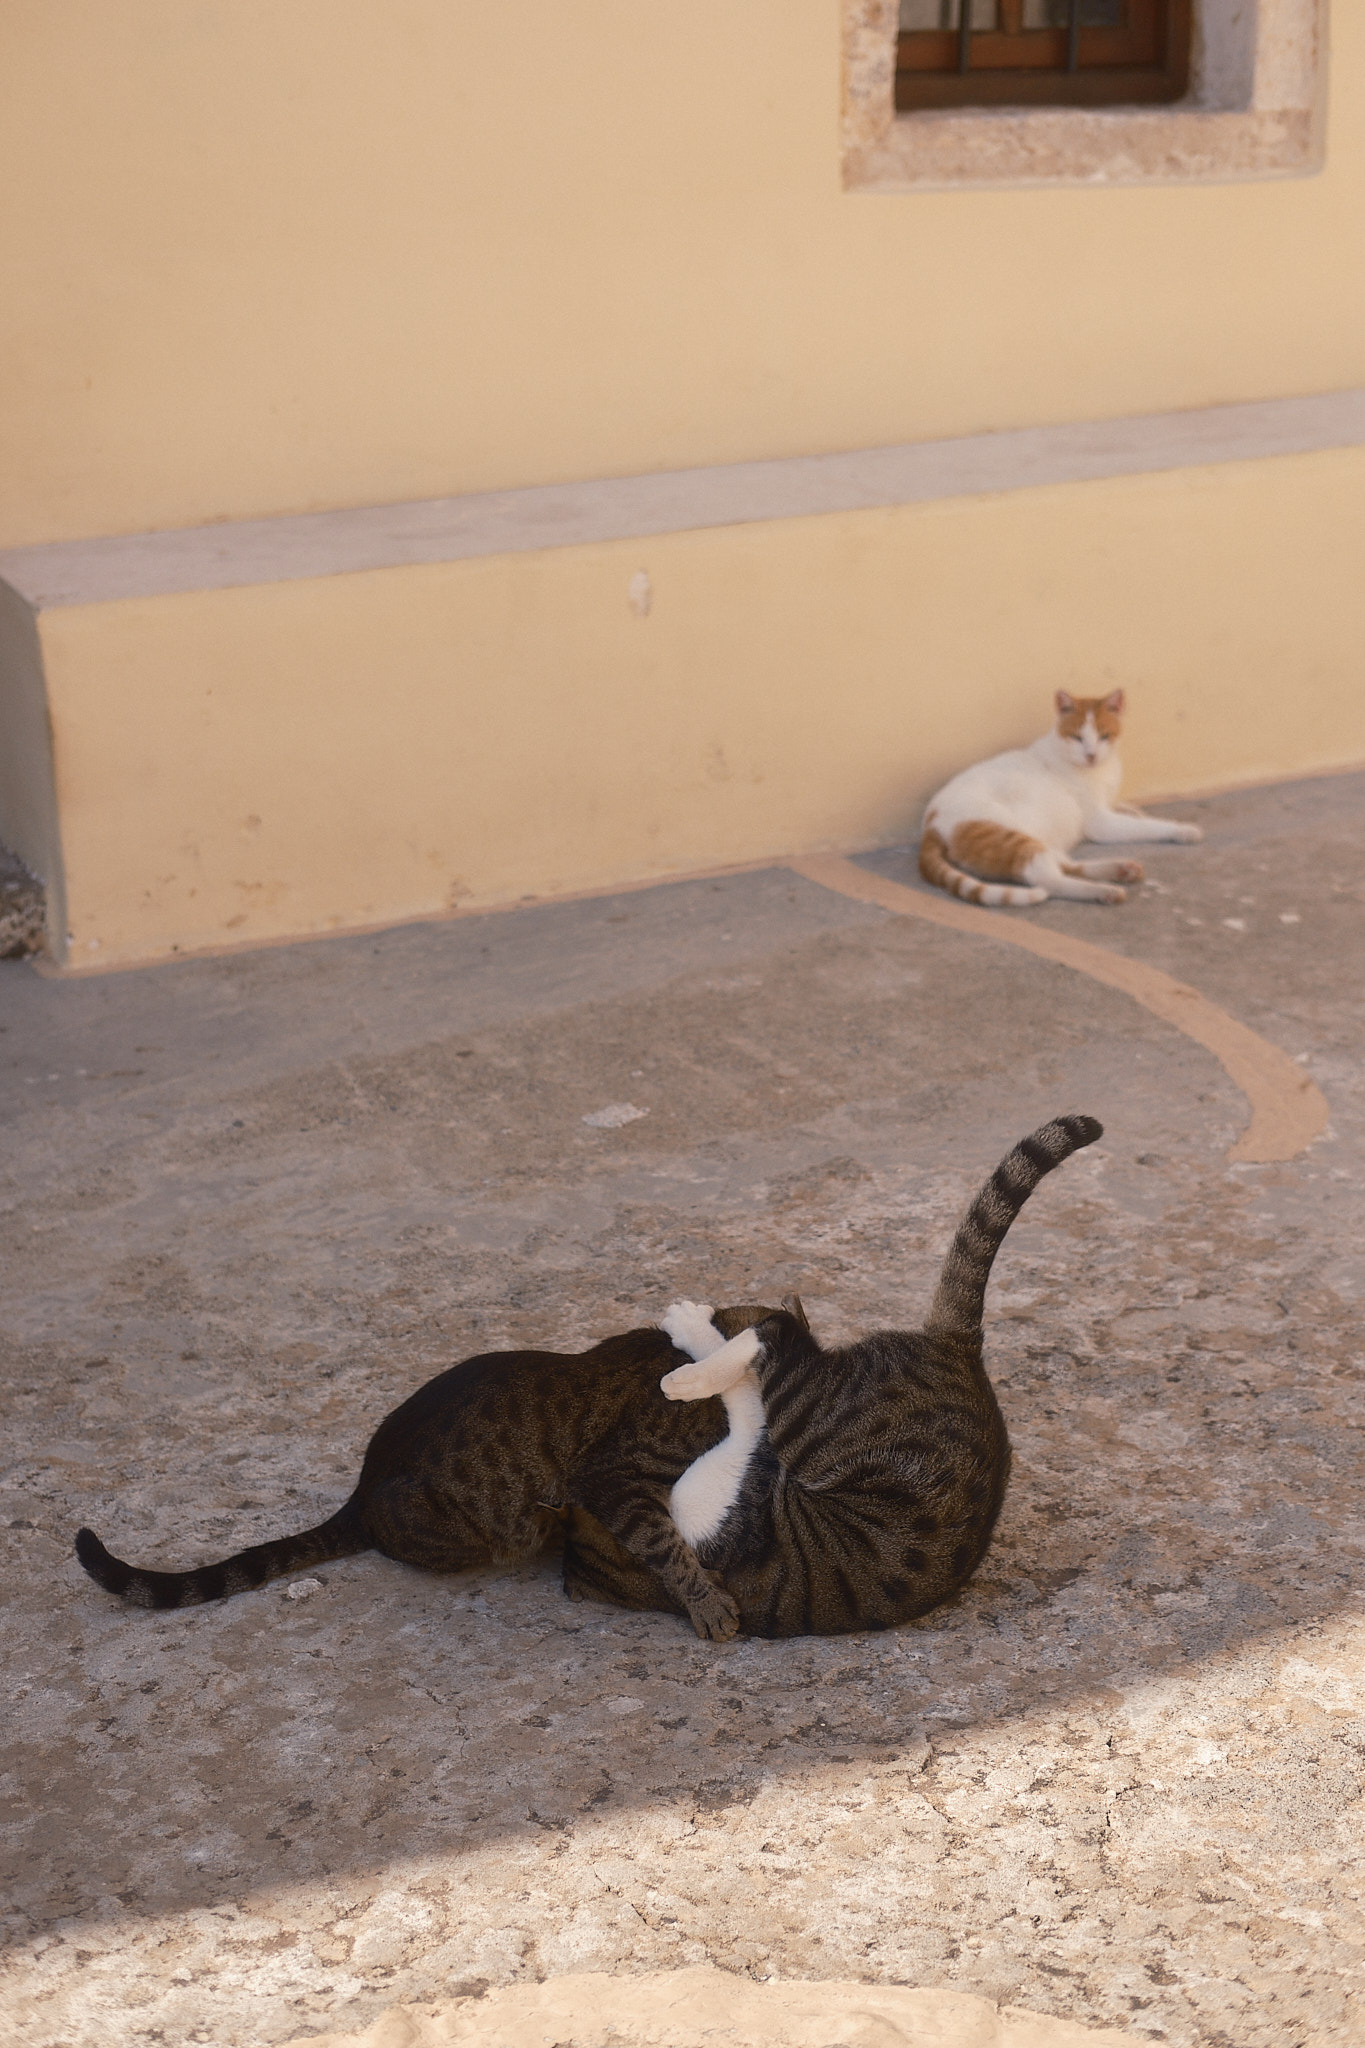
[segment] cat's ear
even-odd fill
[[[1055,694],[1055,707],[1058,715],[1064,717],[1071,714],[1075,709],[1075,700],[1065,691],[1059,689]]]
[[[1125,708],[1125,694],[1122,687],[1110,693],[1103,701],[1102,709],[1115,715],[1122,715]]]
[[[810,1326],[803,1304],[799,1295],[793,1293],[782,1296],[781,1306],[791,1315],[809,1332]]]

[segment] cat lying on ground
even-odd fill
[[[1101,698],[1073,698],[1063,690],[1056,693],[1056,727],[1028,748],[1003,753],[962,771],[932,798],[925,812],[918,863],[923,879],[970,901],[990,906],[1035,904],[1052,895],[1112,902],[1125,900],[1124,883],[1142,881],[1143,867],[1131,859],[1077,862],[1065,858],[1078,842],[1198,841],[1203,835],[1196,825],[1150,817],[1117,801],[1122,772],[1116,749],[1125,702],[1122,689]]]
[[[403,1563],[443,1572],[531,1558],[546,1548],[572,1507],[612,1536],[703,1637],[725,1639],[736,1633],[735,1603],[712,1580],[669,1516],[669,1491],[686,1469],[726,1435],[726,1413],[720,1401],[701,1400],[691,1409],[666,1402],[659,1378],[685,1360],[660,1328],[644,1328],[609,1338],[581,1354],[523,1351],[486,1354],[459,1363],[423,1386],[383,1421],[370,1442],[352,1498],[320,1527],[248,1548],[220,1562],[180,1573],[138,1569],[112,1557],[88,1528],[77,1532],[76,1555],[91,1577],[135,1606],[178,1607],[228,1596],[340,1557],[374,1548]],[[758,1306],[730,1311],[737,1327],[766,1318],[772,1311]]]
[[[925,1613],[952,1595],[981,1563],[1002,1503],[1011,1462],[1006,1429],[982,1361],[982,1308],[991,1263],[1014,1218],[1043,1177],[1102,1132],[1094,1118],[1070,1115],[1049,1123],[1016,1146],[981,1189],[955,1235],[922,1332],[882,1331],[828,1353],[814,1339],[797,1303],[736,1331],[736,1312],[675,1303],[663,1326],[694,1361],[666,1375],[662,1391],[673,1402],[723,1397],[731,1416],[731,1436],[684,1474],[672,1492],[673,1517],[704,1566],[715,1573],[738,1605],[740,1631],[769,1638],[887,1627]],[[588,1515],[575,1510],[566,1531],[565,1583],[571,1590],[644,1608],[676,1605]]]
[[[220,1598],[370,1547],[424,1569],[448,1571],[535,1556],[565,1524],[564,1586],[571,1595],[686,1613],[701,1637],[827,1633],[903,1622],[945,1600],[976,1568],[990,1539],[1010,1470],[1007,1433],[982,1362],[981,1314],[987,1276],[1006,1231],[1040,1179],[1102,1131],[1092,1118],[1075,1116],[1053,1121],[1015,1147],[983,1187],[954,1236],[923,1333],[883,1332],[828,1354],[813,1339],[797,1301],[780,1311],[753,1305],[715,1311],[677,1304],[662,1329],[633,1330],[576,1355],[536,1352],[493,1353],[457,1364],[416,1392],[378,1427],[351,1499],[321,1526],[185,1572],[140,1569],[111,1556],[90,1529],[77,1532],[76,1555],[91,1577],[135,1606],[177,1607]]]

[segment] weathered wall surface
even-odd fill
[[[1049,718],[1052,687],[1130,689],[1129,788],[1173,792],[1365,758],[1365,696],[1358,684],[1365,609],[1355,541],[1365,523],[1365,449],[1156,476],[261,587],[51,611],[42,620],[56,732],[73,963],[86,966],[593,887],[795,851],[893,842],[913,832],[919,800],[972,756],[1033,737]],[[644,567],[651,583],[647,615],[631,604],[632,581]]]
[[[0,545],[885,442],[1350,386],[1365,381],[1365,268],[1350,259],[1365,198],[1365,15],[1343,4],[1333,17],[1326,169],[1320,176],[1269,183],[867,195],[841,189],[839,0],[707,0],[643,10],[631,0],[524,0],[502,7],[435,0],[147,0],[13,0],[5,11],[0,79],[0,275]]]
[[[699,0],[687,9],[389,0],[14,1],[0,28],[0,547],[14,549],[263,517],[800,455],[1365,387],[1365,268],[1355,257],[1365,194],[1365,19],[1337,10],[1324,170],[1272,181],[866,193],[842,185],[838,0]],[[1055,685],[1132,690],[1131,791],[1209,788],[1365,760],[1360,447],[798,520],[702,521],[664,537],[281,582],[267,560],[253,588],[49,607],[0,650],[0,831],[48,884],[53,953],[88,967],[907,836],[921,798],[967,760],[1037,733]]]

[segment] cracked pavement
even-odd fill
[[[68,982],[0,960],[0,1164],[6,1664],[2,2040],[33,2048],[269,2043],[369,2022],[386,2007],[569,1971],[681,1968],[943,1986],[1173,2044],[1273,2048],[1362,2039],[1365,1965],[1365,1640],[1360,1019],[1365,777],[1344,776],[1180,804],[1208,841],[1144,853],[1151,884],[1122,907],[1050,904],[1026,915],[1167,967],[1304,1062],[1332,1107],[1328,1136],[1286,1165],[1228,1166],[1245,1105],[1213,1057],[1121,996],[1042,959],[831,895],[782,869]],[[574,1347],[658,1315],[676,1295],[732,1301],[801,1291],[818,1334],[918,1319],[961,1204],[1020,1133],[1072,1106],[1101,1116],[1107,1135],[1046,1182],[1005,1244],[988,1304],[988,1354],[1015,1445],[1015,1473],[994,1549],[956,1604],[886,1636],[706,1646],[679,1621],[565,1602],[553,1561],[445,1581],[364,1556],[220,1605],[158,1615],[122,1609],[83,1577],[70,1551],[80,1521],[136,1562],[188,1565],[318,1518],[344,1497],[373,1424],[414,1386],[463,1354],[509,1344]],[[622,1102],[647,1113],[612,1129],[582,1119]],[[867,863],[911,880],[904,849]]]

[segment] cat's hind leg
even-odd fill
[[[1110,860],[1062,861],[1064,871],[1090,879],[1129,884],[1140,883],[1144,878],[1144,869],[1141,863],[1130,859]]]
[[[1029,835],[987,820],[966,820],[953,827],[947,842],[931,820],[927,818],[920,849],[919,870],[926,880],[967,901],[990,907],[1025,906],[1044,900],[1047,890],[1027,883],[1026,870],[1030,859],[1044,848]]]
[[[435,1572],[452,1572],[501,1561],[512,1561],[538,1554],[549,1541],[561,1519],[560,1508],[532,1500],[514,1504],[499,1496],[486,1517],[471,1511],[453,1496],[453,1490],[418,1477],[396,1476],[378,1485],[363,1502],[363,1520],[374,1547],[397,1561]]]
[[[1082,865],[1068,861],[1049,849],[1041,847],[1030,860],[1026,872],[1029,881],[1043,888],[1049,896],[1114,903],[1126,901],[1126,890],[1114,882],[1088,877]]]
[[[682,1601],[669,1593],[662,1583],[628,1552],[597,1517],[577,1505],[569,1510],[565,1531],[563,1559],[563,1588],[569,1599],[600,1601],[631,1609],[686,1613]]]

